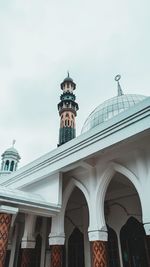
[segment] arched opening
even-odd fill
[[[107,224],[108,234],[108,248],[109,262],[109,266],[112,267],[119,267],[120,265],[119,255],[118,244],[117,235],[115,231],[110,227]]]
[[[13,171],[14,169],[14,161],[11,161],[10,167],[10,171]]]
[[[69,238],[68,243],[68,266],[73,267],[81,266],[82,267],[84,266],[84,237],[83,233],[78,229],[80,228],[75,227],[72,233]]]
[[[62,266],[71,267],[90,267],[90,244],[88,238],[88,223],[89,225],[88,210],[87,203],[83,193],[76,187],[73,191],[68,201],[68,203],[66,207],[65,218],[65,228],[66,240],[65,249],[66,247],[65,256],[65,264]]]
[[[117,172],[113,177],[110,182],[106,192],[104,205],[105,209],[105,220],[108,226],[108,241],[109,267],[144,267],[148,266],[148,263],[146,253],[146,242],[144,241],[145,232],[142,223],[142,211],[141,206],[140,199],[135,187],[131,181],[126,177],[122,174]],[[135,240],[143,240],[141,243],[143,247],[142,255],[145,255],[145,260],[142,261],[143,256],[140,256],[139,250],[138,246],[134,246],[133,235]],[[133,230],[132,242],[127,239],[131,236]],[[140,258],[139,262],[134,259],[137,258],[132,254],[136,254],[138,259]],[[126,249],[128,246],[128,250]]]
[[[6,171],[10,170],[9,169],[9,160],[6,160],[5,166],[4,169]]]
[[[141,223],[136,219],[134,217],[130,217],[122,228],[120,232],[121,247],[122,249],[123,263],[125,267],[128,266],[134,266],[134,267],[138,266],[147,267],[148,265],[146,252],[145,248],[146,240],[145,232],[142,223]]]

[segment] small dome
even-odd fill
[[[2,157],[6,156],[7,155],[12,155],[17,156],[20,160],[20,156],[17,150],[16,150],[13,146],[5,150],[3,154],[2,153]]]
[[[72,78],[68,76],[69,77],[67,77],[62,81],[65,82],[73,82],[73,79]]]
[[[87,132],[89,130],[101,124],[115,116],[124,111],[135,105],[146,98],[146,96],[134,94],[123,94],[112,98],[105,101],[96,108],[95,109],[89,116],[86,120],[83,126],[81,133]]]

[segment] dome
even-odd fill
[[[72,78],[68,76],[69,77],[67,77],[62,81],[65,82],[73,82],[73,79]]]
[[[4,153],[12,153],[19,154],[17,150],[13,147],[9,147],[11,148],[6,149]]]
[[[67,77],[63,80],[63,84],[65,82],[73,82],[73,80],[70,76],[69,71],[67,73]]]
[[[83,126],[81,133],[87,132],[89,130],[101,124],[115,116],[124,111],[135,105],[146,98],[146,96],[134,94],[122,94],[112,98],[105,101],[96,108],[94,110],[89,116],[86,120]]]
[[[13,146],[5,150],[3,154],[2,153],[2,157],[7,156],[13,155],[19,158],[20,160],[20,156],[17,150],[13,147]]]

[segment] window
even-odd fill
[[[12,161],[10,167],[10,171],[13,171],[14,169],[14,161]]]
[[[9,160],[7,160],[5,164],[4,170],[7,171],[9,170]]]

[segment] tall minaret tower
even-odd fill
[[[72,78],[70,78],[69,73],[68,71],[68,75],[60,85],[61,89],[63,90],[63,94],[61,94],[60,99],[61,100],[58,105],[58,107],[60,118],[60,123],[59,138],[59,142],[58,146],[59,146],[67,142],[76,137],[76,133],[75,118],[77,114],[78,106],[78,105],[75,101],[76,98],[73,92],[76,88],[76,84],[74,83]]]

